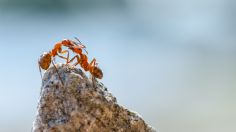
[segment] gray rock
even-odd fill
[[[35,132],[152,132],[156,131],[153,128],[146,124],[144,120],[136,113],[130,111],[125,108],[117,103],[116,98],[112,94],[108,92],[106,87],[101,83],[96,80],[93,84],[91,81],[84,73],[81,69],[78,69],[70,65],[58,64],[57,63],[57,67],[60,79],[54,67],[49,68],[44,75],[42,82],[42,86],[38,105],[36,118],[33,124],[32,130]],[[60,77],[62,79],[61,83]]]

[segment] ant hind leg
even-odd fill
[[[95,81],[96,81],[94,76],[92,74],[92,80],[93,86],[95,89]]]
[[[96,63],[96,59],[94,57],[93,59],[90,63],[89,65],[93,67],[93,65],[94,67]]]
[[[52,63],[54,67],[55,68],[60,80],[62,84],[63,85],[65,84],[63,83],[62,78],[61,78],[57,68],[52,60]]]
[[[42,73],[41,68],[38,60],[38,65],[40,73],[40,74],[42,80]]]

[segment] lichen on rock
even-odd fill
[[[37,113],[36,118],[33,124],[33,131],[36,132],[155,132],[155,130],[147,124],[145,122],[139,115],[125,108],[117,103],[116,99],[107,89],[101,82],[95,81],[95,85],[91,81],[84,73],[81,69],[76,68],[71,65],[58,64],[56,65],[58,73],[54,67],[49,68],[44,75],[41,88],[40,97],[37,109]],[[61,79],[64,83],[62,85]],[[59,79],[58,72],[60,76]]]

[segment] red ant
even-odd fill
[[[77,43],[71,40],[66,39],[60,42],[55,44],[53,49],[49,52],[46,52],[42,55],[41,56],[38,62],[39,66],[40,74],[42,79],[42,75],[41,68],[45,70],[47,70],[49,67],[51,63],[52,63],[55,68],[58,75],[63,85],[63,82],[60,76],[59,75],[58,71],[52,59],[53,58],[54,60],[55,56],[57,56],[61,58],[66,59],[67,63],[69,63],[69,51],[67,50],[62,51],[62,46],[69,47],[76,46],[80,46]],[[66,53],[67,51],[67,58],[58,54],[59,53]],[[87,48],[85,46],[81,46],[81,50],[83,48]]]
[[[78,55],[74,56],[68,63],[73,62],[74,59],[77,58],[77,63],[74,64],[75,66],[79,64],[80,64],[80,65],[85,71],[89,71],[93,77],[97,78],[102,79],[103,75],[103,73],[101,69],[97,66],[96,59],[94,58],[89,64],[88,61],[88,57],[84,54],[82,53],[82,49],[86,48],[85,47],[80,41],[78,38],[74,38],[81,44],[79,45],[70,46],[69,49],[73,51],[74,53],[78,54]],[[85,49],[86,53],[88,52]],[[78,56],[79,55],[80,55],[80,57]]]
[[[103,73],[101,69],[97,66],[97,65],[95,57],[89,64],[88,61],[88,57],[84,54],[82,54],[80,48],[79,50],[78,46],[73,46],[68,49],[70,49],[77,54],[78,54],[80,55],[75,55],[69,62],[69,63],[73,62],[73,61],[76,57],[77,61],[74,65],[75,66],[79,64],[80,64],[80,65],[85,71],[89,71],[92,76],[93,87],[94,86],[95,86],[94,82],[95,78],[97,78],[102,79],[103,75]]]
[[[94,80],[96,78],[102,79],[103,75],[103,73],[101,69],[97,66],[96,59],[93,59],[89,64],[88,61],[88,57],[84,54],[82,52],[83,49],[88,53],[85,49],[86,47],[78,40],[80,39],[75,38],[79,43],[79,44],[71,40],[69,40],[67,39],[55,44],[54,48],[49,52],[44,53],[40,58],[38,62],[39,66],[40,73],[42,78],[41,68],[45,70],[47,70],[49,67],[51,63],[52,63],[55,68],[58,75],[63,85],[63,82],[53,61],[51,60],[54,59],[56,55],[57,56],[66,60],[67,65],[68,63],[73,62],[74,59],[77,58],[77,63],[74,64],[75,66],[79,64],[85,71],[89,71],[93,77],[92,79]],[[67,48],[73,51],[73,52],[77,54],[69,61],[69,51],[67,50],[62,51],[62,46],[69,47]],[[65,53],[67,52],[67,57],[65,57],[58,54],[61,53],[61,54]]]

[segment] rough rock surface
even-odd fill
[[[57,65],[58,72],[62,80],[64,85],[62,85],[61,81],[54,67],[49,68],[44,75],[42,85],[39,102],[37,109],[37,113],[35,121],[34,121],[32,130],[35,132],[152,132],[156,131],[153,128],[146,124],[144,120],[136,113],[130,111],[125,108],[117,103],[116,98],[112,94],[108,92],[106,87],[102,83],[98,82],[92,83],[81,70],[74,67],[70,65],[58,64]]]

